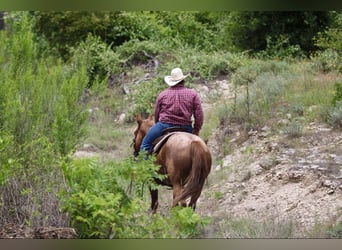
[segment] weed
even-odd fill
[[[332,99],[332,103],[335,107],[337,103],[338,102],[342,101],[342,83],[340,82],[335,82],[334,87],[334,91]]]
[[[328,123],[333,126],[338,128],[342,128],[342,101],[338,101],[335,106],[331,108],[328,112]]]
[[[303,127],[301,123],[297,120],[291,122],[285,127],[284,132],[289,138],[297,138],[301,136],[302,136]]]
[[[223,197],[223,193],[219,191],[216,191],[214,194],[214,198],[217,199],[221,199]]]
[[[293,230],[294,226],[292,220],[286,220],[282,221],[278,219],[272,218],[272,216],[264,219],[262,222],[257,222],[250,218],[227,218],[224,222],[220,224],[221,231],[225,238],[290,238],[293,234]]]

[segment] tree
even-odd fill
[[[1,30],[5,29],[4,14],[4,12],[0,11],[0,30]]]
[[[123,44],[123,43],[132,39],[144,39],[144,31],[140,28],[139,24],[131,13],[120,12],[116,11],[112,12],[104,11],[96,11],[92,12],[86,11],[76,11],[48,12],[36,11],[31,13],[34,20],[34,29],[35,33],[44,37],[48,42],[51,48],[56,48],[58,52],[62,55],[64,59],[68,59],[71,47],[75,47],[82,41],[83,41],[91,34],[96,37],[100,37],[102,41],[103,41],[109,45],[111,44],[115,46]]]
[[[317,34],[319,32],[325,30],[327,26],[331,23],[331,17],[329,12],[232,12],[230,15],[230,20],[227,24],[225,32],[230,45],[238,50],[257,52],[267,49],[268,46],[273,43],[281,43],[285,46],[298,46],[306,55],[317,49],[314,43],[313,39]]]

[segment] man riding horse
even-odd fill
[[[142,142],[140,149],[140,151],[148,153],[154,140],[162,135],[163,130],[174,127],[178,127],[190,133],[197,135],[202,127],[204,118],[201,102],[198,94],[195,90],[184,87],[184,80],[188,75],[183,75],[181,68],[174,68],[171,72],[171,76],[165,76],[164,80],[170,87],[159,94],[155,104],[154,119],[155,123],[149,130]],[[192,127],[192,115],[194,118],[194,124]]]
[[[210,152],[206,144],[198,135],[203,123],[203,112],[199,96],[195,90],[184,87],[184,79],[189,75],[183,75],[181,68],[176,68],[171,71],[171,75],[164,78],[165,82],[171,87],[160,93],[156,101],[155,107],[154,120],[150,116],[146,119],[142,119],[140,115],[137,115],[136,119],[138,126],[134,132],[135,137],[133,141],[134,155],[137,156],[141,152],[146,153],[146,159],[154,140],[162,135],[164,130],[170,128],[180,128],[187,132],[175,132],[162,144],[156,153],[156,159],[155,164],[161,165],[157,173],[168,176],[162,180],[156,180],[158,184],[169,186],[173,188],[173,207],[178,205],[189,206],[195,209],[197,200],[201,193],[205,181],[210,172],[212,160]],[[158,205],[158,189],[150,189],[151,197],[151,208],[154,213],[157,209]],[[194,116],[194,124],[192,128],[192,116]]]

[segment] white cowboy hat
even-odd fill
[[[184,75],[181,69],[179,68],[175,68],[171,71],[171,75],[170,76],[166,76],[164,77],[164,81],[170,86],[174,86],[186,78],[190,74]]]

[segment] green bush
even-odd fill
[[[334,127],[341,128],[342,128],[342,83],[338,82],[337,81],[334,85],[334,89],[332,99],[332,107],[328,107],[325,113],[322,113],[322,114],[327,122]]]
[[[81,54],[84,58],[84,62],[86,65],[88,75],[90,79],[89,85],[92,85],[95,80],[102,81],[107,80],[111,74],[115,74],[119,73],[121,64],[119,57],[111,48],[111,46],[101,41],[100,37],[96,37],[89,35],[84,41],[80,42],[80,44],[76,49],[72,49],[72,54],[77,55]]]
[[[130,67],[134,65],[145,64],[147,64],[148,60],[151,60],[150,56],[154,57],[163,53],[161,52],[166,49],[162,47],[161,48],[160,43],[159,43],[152,41],[146,41],[130,40],[122,45],[115,48],[115,52],[120,56],[121,61],[123,65]]]
[[[236,93],[239,89],[239,95],[236,94],[231,114],[235,120],[243,121],[251,125],[256,125],[264,122],[259,118],[268,118],[270,108],[274,106],[279,97],[284,93],[287,82],[293,78],[291,65],[283,61],[274,61],[270,60],[266,61],[255,60],[251,60],[246,62],[243,66],[239,67],[232,76],[232,80]]]
[[[328,48],[327,50],[317,52],[314,56],[311,57],[312,62],[313,66],[315,69],[325,73],[327,72],[336,71],[342,72],[341,59],[341,55],[336,51]]]
[[[333,126],[338,128],[342,128],[342,101],[337,101],[339,102],[336,102],[335,106],[334,106],[328,111],[328,115],[327,119],[329,124]]]
[[[73,65],[63,65],[60,61],[49,58],[40,58],[27,13],[17,13],[10,29],[0,32],[0,82],[1,80],[0,91],[1,108],[0,112],[1,146],[0,154],[5,163],[1,167],[1,200],[0,209],[2,214],[0,222],[4,223],[9,222],[33,226],[56,225],[65,226],[67,222],[65,215],[60,214],[58,198],[56,194],[65,188],[61,171],[60,165],[64,158],[74,150],[84,132],[84,124],[87,119],[87,114],[80,102],[80,98],[88,81],[85,68],[81,59],[73,61]]]
[[[95,159],[75,159],[71,162],[64,165],[63,169],[70,187],[69,193],[61,193],[65,211],[70,214],[71,225],[75,228],[81,238],[190,238],[198,236],[203,228],[208,222],[208,218],[202,218],[193,212],[192,208],[175,208],[171,210],[169,216],[162,216],[158,214],[152,215],[147,213],[149,205],[144,199],[147,195],[148,187],[156,188],[154,180],[164,178],[156,173],[158,166],[153,164],[154,159],[145,160],[141,156],[137,162],[129,158],[121,162],[112,162],[102,163]]]
[[[163,79],[158,77],[149,81],[144,81],[134,88],[134,95],[133,93],[134,99],[134,104],[129,110],[129,117],[134,117],[138,114],[140,114],[144,117],[145,117],[149,114],[153,115],[154,113],[154,105],[157,97],[159,93],[163,90],[167,88],[167,85],[165,84]]]
[[[335,106],[336,106],[338,102],[342,101],[342,83],[338,82],[337,81],[334,85],[334,91],[332,100],[332,104]]]

